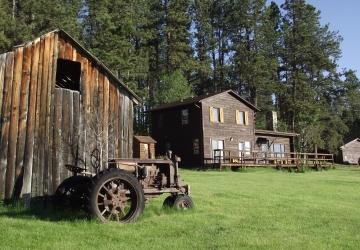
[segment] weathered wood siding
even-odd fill
[[[239,142],[250,141],[251,143],[252,151],[254,147],[255,138],[254,133],[254,113],[253,109],[243,103],[227,92],[225,92],[220,94],[210,97],[201,101],[202,105],[202,115],[203,137],[203,146],[204,158],[211,158],[212,156],[211,140],[215,139],[218,140],[224,140],[224,149],[233,151],[237,151],[239,148]],[[224,112],[224,121],[221,123],[215,123],[210,121],[210,107],[222,108]],[[248,112],[248,125],[241,125],[236,123],[236,110]]]
[[[83,167],[85,162],[89,171],[93,171],[90,165],[90,153],[96,147],[101,149],[104,163],[111,157],[132,157],[133,129],[133,97],[109,77],[102,67],[77,45],[72,43],[67,37],[63,37],[57,32],[51,32],[27,44],[17,47],[11,52],[0,55],[0,111],[1,115],[0,128],[0,199],[8,199],[21,194],[34,196],[51,195],[62,180],[71,174],[65,168],[65,164],[71,164]],[[55,87],[57,59],[66,59],[81,63],[81,70],[80,91],[74,91]]]
[[[360,164],[360,140],[355,140],[348,143],[341,148],[342,150],[343,161],[344,163],[355,164]]]

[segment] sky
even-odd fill
[[[321,11],[321,24],[329,24],[331,30],[339,32],[343,39],[341,44],[342,56],[339,61],[339,69],[343,69],[343,68],[355,70],[360,79],[360,26],[360,0],[308,0],[306,1]],[[278,5],[282,4],[285,0],[274,0]]]

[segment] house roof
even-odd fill
[[[133,137],[141,143],[156,143],[156,141],[150,136],[143,136],[137,135]]]
[[[240,96],[235,92],[232,90],[224,90],[226,91],[217,92],[210,94],[194,97],[188,98],[178,101],[166,104],[161,105],[153,108],[149,111],[156,111],[178,107],[196,103],[200,102],[208,98],[224,93],[228,93],[230,94],[240,101],[254,110],[259,111],[260,111],[260,109],[245,99]]]
[[[342,149],[350,144],[354,142],[360,142],[360,139],[359,138],[355,138],[355,139],[347,143],[340,147],[340,149]]]
[[[300,134],[289,132],[281,132],[277,131],[267,130],[256,129],[255,132],[255,134],[268,135],[278,136],[293,137],[297,136]]]
[[[92,62],[102,70],[103,70],[105,74],[109,77],[109,80],[111,80],[119,85],[119,87],[123,88],[128,94],[133,97],[133,102],[137,103],[141,102],[141,98],[138,96],[121,80],[103,63],[100,60],[87,50],[76,40],[66,32],[65,31],[60,29],[55,30],[43,35],[45,35],[53,33],[57,33],[63,38],[64,38],[74,45],[73,46],[87,56]],[[15,47],[25,46],[28,43],[23,44]]]

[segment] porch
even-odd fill
[[[283,152],[279,153],[273,152],[247,151],[235,151],[220,149],[216,149],[213,153],[213,158],[204,158],[204,166],[207,167],[219,168],[221,170],[227,167],[234,169],[250,167],[272,167],[280,169],[297,170],[304,166],[318,170],[325,169],[332,167],[334,163],[334,159],[333,154],[306,153],[288,152]]]

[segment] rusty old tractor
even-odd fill
[[[100,153],[96,150],[92,152],[91,163],[96,170],[96,174],[92,174],[88,172],[83,168],[68,165],[66,166],[74,175],[64,180],[57,189],[54,196],[57,205],[64,206],[69,206],[73,208],[82,208],[102,221],[133,222],[142,214],[146,201],[161,194],[168,193],[169,195],[164,201],[163,206],[179,209],[188,209],[194,206],[192,199],[189,197],[190,193],[190,187],[181,181],[178,167],[179,157],[173,156],[169,151],[165,159],[110,159],[106,169],[100,171]]]

